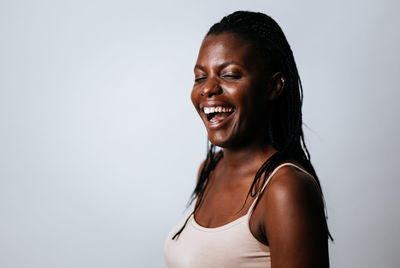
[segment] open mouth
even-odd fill
[[[203,110],[204,114],[207,116],[207,120],[211,122],[219,122],[223,120],[228,117],[228,116],[234,112],[234,108],[230,107],[216,106],[212,107],[204,107]]]

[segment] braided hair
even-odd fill
[[[280,26],[270,17],[263,13],[244,11],[237,11],[226,16],[219,22],[213,25],[205,36],[232,33],[254,45],[273,72],[281,72],[285,78],[285,87],[277,98],[268,103],[267,120],[268,134],[266,138],[277,151],[261,165],[256,173],[246,198],[245,204],[249,196],[254,197],[258,195],[271,172],[279,165],[285,161],[294,160],[304,167],[304,169],[314,177],[322,194],[321,186],[316,173],[310,160],[310,155],[305,143],[302,127],[302,114],[301,110],[303,95],[301,82],[291,48]],[[215,145],[211,144],[208,148],[207,156],[201,168],[197,184],[191,196],[189,205],[197,199],[193,212],[189,215],[181,229],[171,239],[177,238],[184,229],[191,215],[195,213],[200,206],[212,171],[223,156],[223,150],[215,152]],[[325,222],[327,236],[332,237]]]

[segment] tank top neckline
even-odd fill
[[[205,227],[201,225],[197,222],[195,218],[194,212],[193,209],[189,220],[192,225],[197,229],[208,232],[213,232],[226,230],[231,228],[232,227],[241,223],[245,220],[247,220],[248,224],[250,224],[250,217],[255,204],[259,197],[263,192],[269,182],[274,175],[281,167],[286,166],[292,166],[309,175],[312,176],[311,174],[302,168],[301,168],[295,164],[290,162],[286,162],[277,166],[270,174],[264,184],[261,190],[254,200],[253,201],[245,215],[241,216],[234,220],[222,225],[215,227]]]
[[[221,231],[224,230],[229,229],[234,226],[239,224],[245,220],[247,219],[248,213],[246,213],[246,214],[234,220],[220,226],[214,227],[205,227],[199,224],[196,220],[193,213],[191,216],[190,221],[193,226],[197,229],[204,231],[211,232]]]

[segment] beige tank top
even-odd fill
[[[249,223],[251,214],[258,198],[262,193],[270,180],[281,167],[291,165],[308,174],[304,169],[300,168],[292,163],[283,163],[277,167],[269,176],[262,188],[261,192],[253,201],[247,213],[243,216],[229,223],[219,227],[211,228],[207,228],[200,225],[195,221],[193,213],[190,217],[185,228],[177,239],[172,240],[172,236],[183,226],[184,222],[194,209],[192,207],[190,211],[184,218],[167,236],[164,246],[164,257],[168,268],[209,268],[213,267],[224,268],[270,268],[271,266],[269,247],[259,242],[251,233]]]

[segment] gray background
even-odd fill
[[[97,1],[2,1],[0,5],[0,267],[164,267],[162,250],[165,235],[180,218],[193,187],[198,166],[205,155],[206,145],[205,131],[192,106],[189,97],[193,80],[192,70],[202,38],[210,26],[224,15],[239,9],[265,12],[277,20],[285,32],[294,52],[305,90],[304,115],[306,138],[325,193],[330,227],[336,242],[330,244],[331,267],[399,267],[399,185],[397,172],[399,145],[399,71],[400,23],[398,1],[253,1],[247,4],[243,1]]]

